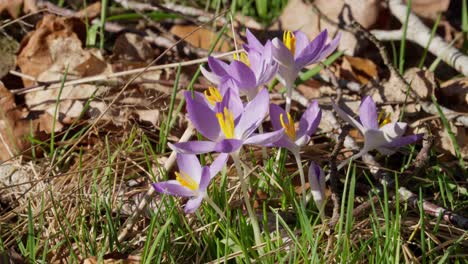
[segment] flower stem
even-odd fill
[[[307,200],[305,188],[305,176],[302,164],[301,157],[299,151],[294,151],[293,154],[295,158],[297,166],[299,171],[301,183],[301,190],[302,194],[301,194],[304,207],[306,206]]]
[[[292,90],[294,89],[294,85],[290,85],[285,88],[287,89],[286,96],[286,104],[285,109],[286,113],[289,113],[291,109],[292,97]]]
[[[261,234],[256,214],[254,212],[249,200],[248,189],[248,181],[245,180],[245,176],[244,171],[242,168],[239,156],[239,151],[231,153],[238,175],[242,194],[248,213],[252,226],[254,232],[255,244],[258,246],[262,244]],[[263,249],[259,248],[259,252],[262,253]]]

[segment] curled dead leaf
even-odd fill
[[[437,86],[435,78],[434,73],[426,70],[423,70],[415,67],[409,69],[404,73],[404,77],[409,84],[411,84],[411,87],[422,100],[430,100],[430,98]]]
[[[435,20],[439,14],[444,12],[448,10],[450,4],[450,0],[412,0],[412,4],[411,8],[413,12],[417,14],[417,15],[428,19]],[[407,2],[409,1],[404,1]]]
[[[378,78],[378,73],[377,66],[371,60],[364,58],[354,57],[344,55],[341,66],[339,69],[341,78],[348,80],[360,82],[358,83],[365,85],[370,81]]]
[[[442,104],[448,105],[453,109],[462,112],[468,112],[468,77],[463,77],[465,78],[460,78],[447,81],[441,84],[439,91],[440,91],[440,95],[438,97]]]

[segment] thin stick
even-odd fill
[[[135,69],[104,75],[97,75],[70,81],[64,83],[64,87],[94,82],[107,81],[118,78],[134,74],[140,75],[144,72],[154,71],[163,69],[172,68],[176,68],[180,66],[186,66],[198,64],[202,63],[207,62],[208,58],[206,56],[205,58],[197,59],[189,61],[178,63],[172,63],[163,65],[159,65]],[[45,84],[27,87],[11,90],[10,92],[15,95],[19,95],[40,90],[49,89],[56,89],[61,88],[59,84],[60,80],[54,81],[49,81]],[[213,57],[221,58],[229,56],[238,52],[239,51],[233,51],[221,54],[215,56]],[[176,46],[180,42],[176,42],[172,47]],[[160,55],[156,60],[161,57]],[[152,65],[153,63],[149,64]]]

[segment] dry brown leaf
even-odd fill
[[[450,0],[412,0],[412,4],[411,8],[413,12],[422,17],[425,18],[429,19],[434,20],[437,18],[438,14],[444,12],[448,10],[450,4]]]
[[[371,79],[377,79],[378,73],[377,67],[371,60],[363,58],[347,56],[345,55],[343,58],[341,66],[339,69],[341,78],[353,81],[356,81],[364,85],[368,83]]]
[[[85,19],[91,20],[96,17],[100,15],[101,11],[101,3],[100,1],[89,5],[84,9],[80,10],[77,14],[77,18],[78,17]]]
[[[0,81],[0,160],[6,160],[14,156],[19,154],[30,146],[29,141],[25,139],[28,136],[35,135],[42,131],[43,131],[49,134],[52,126],[51,117],[48,113],[39,114],[38,118],[28,118],[28,114],[27,112],[17,108],[14,97],[4,85]],[[60,122],[56,122],[56,130],[61,129],[61,125]]]
[[[85,35],[85,26],[78,18],[63,18],[52,15],[45,15],[41,21],[36,26],[36,30],[29,33],[22,41],[17,63],[23,73],[35,77],[39,77],[39,75],[47,70],[58,60],[68,60],[63,58],[67,56],[69,51],[81,49],[83,39]],[[23,79],[23,83],[27,86],[34,84],[32,80]],[[71,57],[70,63],[76,63]]]
[[[217,37],[217,33],[204,28],[201,28],[185,39],[186,42],[190,43],[194,47],[203,49],[208,50],[214,42]],[[186,37],[185,36],[198,28],[198,26],[190,25],[175,25],[171,28],[170,32],[180,38]],[[225,52],[230,51],[229,41],[221,41],[221,46],[217,45],[216,51]]]
[[[468,77],[462,77],[464,78],[455,79],[442,83],[438,91],[440,91],[440,95],[438,99],[442,102],[442,104],[446,105],[455,110],[463,112],[468,112]]]
[[[412,88],[421,99],[425,100],[429,100],[433,92],[436,88],[436,82],[435,77],[433,72],[428,71],[424,70],[415,67],[409,69],[404,73],[404,77],[408,83],[410,83]]]
[[[349,22],[351,17],[357,21],[366,28],[369,28],[376,23],[380,9],[381,4],[381,0],[317,0],[313,2],[326,16],[334,21],[339,22],[343,18],[345,22]],[[311,5],[301,0],[290,0],[279,19],[280,23],[272,28],[274,29],[301,30],[307,34],[310,39],[316,37],[321,30],[328,29],[329,33],[333,34],[337,31],[337,27],[329,23],[324,20],[320,20],[316,13],[312,10]],[[358,43],[356,38],[352,33],[346,32],[342,32],[343,34],[340,43],[339,49],[344,51],[348,54],[352,55]],[[278,28],[280,26],[283,28]]]
[[[23,0],[0,0],[0,13],[7,12],[11,17],[16,18],[18,17],[21,12],[21,7],[23,3]]]
[[[113,56],[117,59],[132,62],[141,62],[150,61],[154,59],[157,55],[155,51],[148,42],[142,37],[136,34],[130,33],[125,33],[118,36],[115,42],[113,50]]]
[[[434,129],[437,135],[436,138],[436,145],[443,150],[450,153],[455,156],[455,150],[454,145],[448,133],[441,123],[437,122],[438,129]],[[455,138],[460,149],[460,152],[463,158],[468,158],[468,133],[467,128],[460,126],[455,125],[450,122],[451,129],[455,136]]]

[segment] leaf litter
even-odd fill
[[[63,218],[72,223],[86,220],[83,214],[99,217],[88,205],[96,195],[110,200],[115,214],[127,217],[132,215],[142,201],[148,184],[154,180],[155,172],[168,161],[162,154],[151,160],[152,168],[146,168],[144,155],[139,143],[149,139],[156,145],[159,139],[158,133],[168,126],[169,103],[176,74],[173,68],[146,72],[133,82],[116,102],[112,103],[119,91],[131,79],[127,77],[110,78],[106,81],[57,86],[66,72],[68,82],[98,75],[111,76],[116,73],[144,67],[161,54],[162,48],[149,41],[137,24],[122,25],[130,31],[115,33],[107,52],[94,47],[86,47],[87,34],[85,20],[97,17],[101,8],[99,1],[78,12],[71,11],[68,16],[41,14],[35,18],[36,26],[18,40],[3,35],[1,74],[5,84],[0,85],[1,114],[0,127],[0,159],[4,161],[0,166],[0,203],[9,205],[2,209],[1,220],[8,225],[7,232],[0,234],[6,246],[14,249],[15,236],[24,236],[25,221],[13,229],[17,216],[24,221],[31,199],[35,199],[31,206],[33,216],[56,219],[40,230],[43,238],[57,233],[62,228],[56,218]],[[373,55],[362,53],[370,46],[353,33],[346,32],[339,47],[348,54],[338,59],[330,68],[340,83],[356,83],[360,91],[350,90],[344,85],[334,86],[330,79],[316,78],[300,83],[297,91],[308,100],[319,98],[323,103],[337,95],[337,87],[349,112],[358,112],[361,96],[368,92],[394,122],[402,116],[418,125],[411,128],[418,132],[421,126],[435,135],[437,153],[445,155],[444,160],[453,163],[458,151],[451,136],[436,114],[427,112],[419,102],[409,98],[398,78],[388,73],[384,64]],[[408,67],[403,76],[420,99],[429,102],[433,94],[442,106],[466,116],[468,99],[466,78],[438,78],[438,72]],[[270,30],[303,28],[310,37],[314,37],[324,26],[336,34],[338,26],[321,20],[311,5],[291,0],[277,23]],[[359,1],[350,5],[350,12],[365,28],[388,27],[380,1]],[[193,52],[190,56],[176,49],[164,61],[171,62],[194,59],[200,50],[208,50],[217,35],[218,30],[205,28],[184,40],[183,47]],[[54,139],[57,146],[69,147],[71,138],[63,136],[72,131],[79,134],[79,129],[97,121],[100,123],[78,145],[74,155],[60,161],[46,155],[51,135],[64,137],[64,141]],[[321,160],[320,155],[329,155],[331,143],[329,139],[334,138],[340,124],[330,111],[324,111],[324,116],[319,128],[323,134],[313,140],[317,149],[307,148],[307,154]],[[413,10],[420,16],[434,20],[434,13],[447,10],[449,1],[422,1],[414,1]],[[7,4],[1,1],[0,11],[14,18],[38,10],[36,1],[17,1]],[[448,115],[450,127],[463,158],[468,158],[467,126]],[[166,28],[152,29],[162,35],[169,34],[176,40],[197,29],[197,25],[183,24],[168,20]],[[325,1],[316,1],[316,7],[334,20],[347,19],[343,6]],[[188,121],[182,108],[182,113],[172,113],[173,129],[168,141],[178,141]],[[197,66],[183,68],[175,98],[177,106],[195,71]],[[115,254],[106,250],[103,263],[138,263],[140,256]],[[136,254],[140,255],[147,223],[143,220],[134,227],[135,237],[131,242]],[[62,246],[49,252],[47,258],[51,264],[73,259],[69,248]],[[444,238],[456,237],[462,231],[443,225],[440,234],[432,238],[439,245]],[[363,219],[352,239],[359,240],[363,236],[372,237],[369,220]],[[151,201],[144,215],[148,220],[154,212],[166,209],[159,197]],[[402,230],[412,232],[418,229],[418,218],[411,215],[404,218]],[[233,40],[226,35],[215,52],[226,52],[233,49]],[[75,258],[86,263],[98,263],[98,258],[84,254]],[[21,95],[9,91],[44,85],[44,89],[28,91]],[[411,243],[405,243],[405,257],[414,254]],[[350,137],[361,143],[364,138],[353,129]],[[339,158],[347,159],[352,148],[348,145]],[[258,206],[269,197],[259,190]],[[300,113],[304,108],[299,104],[294,104],[293,111]],[[261,159],[261,151],[254,151],[255,159]],[[106,184],[111,175],[115,175],[113,184]],[[50,245],[57,245],[61,242],[57,237]],[[100,167],[98,179],[92,172]],[[301,193],[300,184],[296,183],[296,193]],[[328,72],[322,69],[319,75],[326,76]],[[201,87],[205,87],[207,82],[200,79]],[[275,201],[270,201],[270,206],[279,206]],[[43,213],[41,205],[49,209]],[[46,88],[52,84],[57,85],[52,89]],[[14,41],[20,42],[18,50]],[[76,249],[85,245],[75,244]],[[291,172],[294,167],[286,165]],[[57,209],[57,200],[62,204]],[[435,227],[432,221],[428,227]],[[274,100],[282,102],[281,97]],[[202,90],[195,85],[195,90]],[[280,91],[278,86],[273,90]]]

